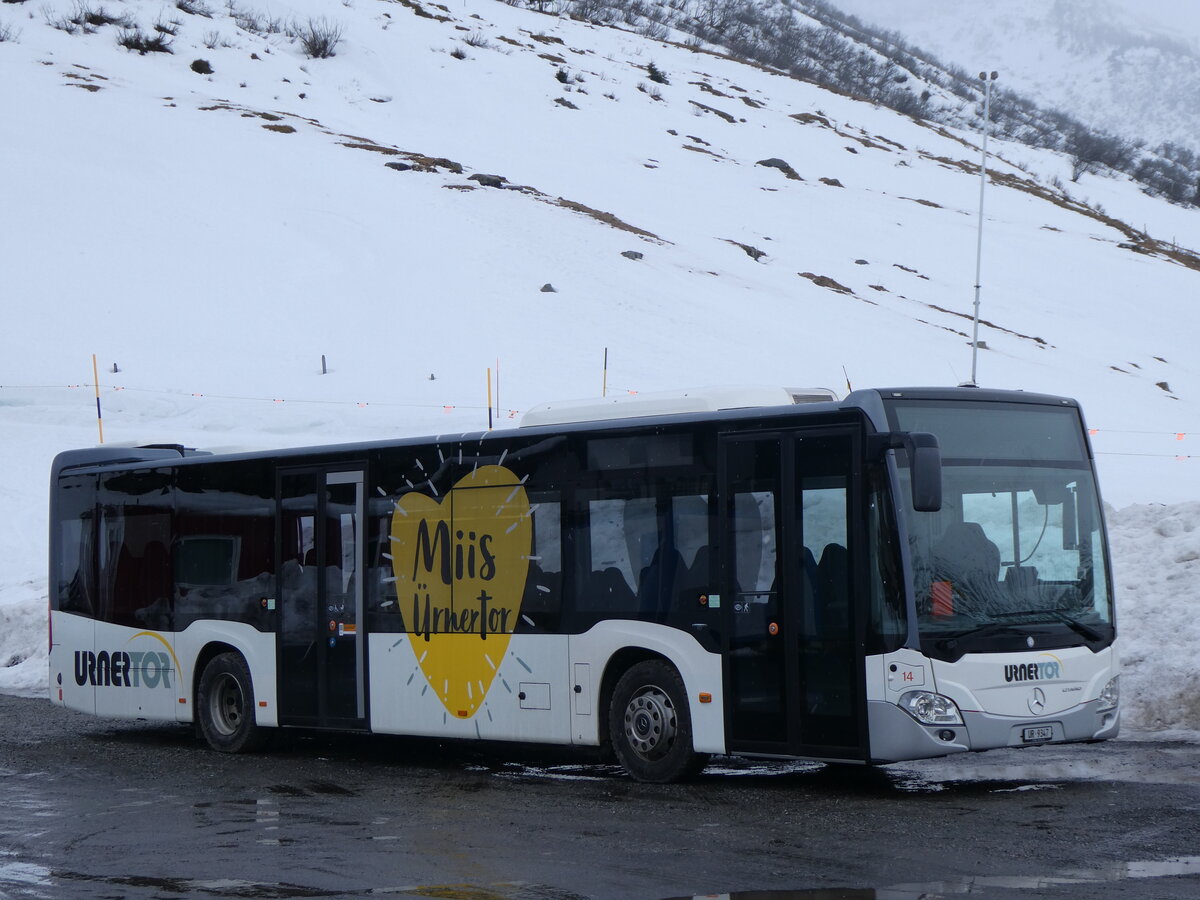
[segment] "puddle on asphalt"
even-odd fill
[[[0,887],[17,885],[28,886],[51,885],[51,873],[49,869],[40,865],[0,857]],[[4,893],[0,891],[0,897]]]
[[[312,898],[385,895],[440,900],[587,900],[584,895],[542,884],[507,882],[491,884],[464,884],[390,886],[356,890],[349,894],[343,889],[332,890],[287,883],[258,882],[235,879],[200,879],[140,876],[92,876],[83,873],[52,869],[39,865],[5,860],[0,855],[0,898],[54,898],[64,884],[76,884],[148,890],[182,896],[208,896],[226,898],[252,898],[256,900],[292,900],[296,898]]]
[[[876,888],[836,888],[785,890],[767,890],[689,895],[671,900],[922,900],[931,896],[980,893],[988,889],[1035,890],[1131,880],[1200,875],[1200,856],[1184,856],[1153,860],[1128,861],[1090,869],[1068,869],[1044,875],[981,875],[918,883],[905,883]],[[136,876],[97,876],[45,867],[0,856],[0,896],[37,897],[53,897],[55,885],[83,884],[155,889],[181,894],[273,900],[345,896],[345,892],[286,883],[255,882],[232,879],[195,879]],[[584,896],[543,885],[516,882],[485,885],[462,884],[378,887],[354,892],[358,894],[388,895],[455,900],[548,900],[582,900]]]
[[[931,896],[979,893],[989,888],[1013,890],[1037,890],[1055,887],[1089,885],[1139,879],[1200,875],[1200,856],[1184,856],[1155,860],[1144,860],[1116,863],[1092,869],[1069,869],[1053,874],[1025,876],[1019,875],[980,875],[928,882],[897,884],[881,888],[845,889],[774,890],[704,894],[674,898],[670,900],[922,900]]]

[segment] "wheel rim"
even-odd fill
[[[677,734],[677,719],[675,709],[669,696],[662,689],[648,684],[640,689],[629,699],[624,716],[624,733],[630,746],[638,756],[647,761],[659,760],[668,753],[673,745]]]
[[[234,735],[240,727],[244,716],[244,698],[241,686],[237,679],[230,675],[224,673],[213,687],[210,697],[209,709],[211,722],[216,731],[224,736]]]

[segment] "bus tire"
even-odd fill
[[[215,750],[231,753],[250,752],[261,749],[269,738],[269,730],[255,723],[255,701],[252,680],[246,661],[239,652],[225,652],[214,657],[206,666],[201,676],[196,700],[197,716],[200,731],[207,743]]]
[[[683,681],[674,667],[663,660],[646,660],[633,666],[622,675],[614,688],[608,714],[610,742],[622,766],[635,780],[653,783],[666,783],[682,780],[697,774],[706,764],[708,756],[694,752],[689,708]]]

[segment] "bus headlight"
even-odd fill
[[[963,725],[963,719],[957,706],[950,698],[929,691],[910,691],[901,696],[899,705],[920,723],[927,725]]]
[[[1116,708],[1119,702],[1120,693],[1119,686],[1119,676],[1114,676],[1104,687],[1099,696],[1099,704],[1096,711],[1103,712]]]

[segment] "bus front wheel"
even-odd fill
[[[240,653],[227,652],[214,657],[203,670],[197,694],[196,706],[200,729],[205,739],[213,749],[228,753],[248,752],[261,749],[265,744],[270,732],[255,723],[255,702],[252,680],[248,666]]]
[[[698,773],[707,761],[707,755],[694,753],[689,709],[683,682],[675,668],[662,660],[647,660],[633,666],[622,675],[614,689],[609,709],[609,736],[613,749],[622,765],[633,778],[642,782],[663,783],[681,780]]]

